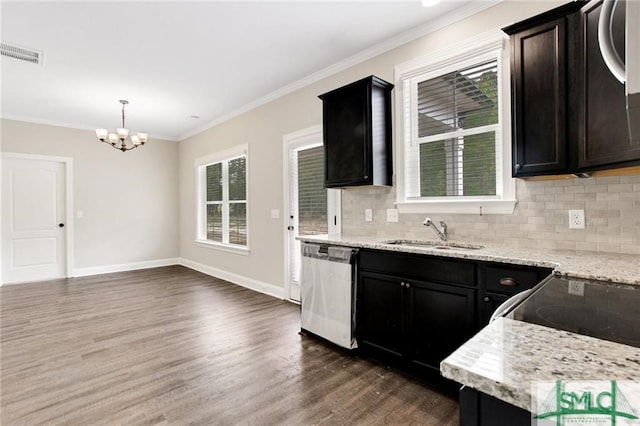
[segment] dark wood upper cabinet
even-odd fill
[[[631,143],[628,128],[624,85],[618,82],[606,67],[599,51],[597,29],[602,1],[575,1],[503,29],[511,37],[513,177],[520,177],[546,175],[575,174],[640,164],[640,147]],[[624,3],[617,8],[614,17],[614,36],[619,52],[624,52]]]
[[[598,43],[598,24],[602,1],[593,1],[582,9],[583,22],[582,34],[584,45],[584,59],[582,91],[585,97],[580,112],[580,124],[579,167],[597,169],[616,164],[626,165],[627,162],[640,159],[640,145],[632,143],[628,128],[625,93],[625,86],[616,79],[607,68],[601,55]],[[625,47],[625,6],[623,2],[616,7],[613,17],[613,40],[619,54],[624,61]]]
[[[512,128],[513,148],[512,175],[516,177],[568,173],[575,167],[575,156],[571,156],[571,150],[576,148],[576,132],[571,130],[578,124],[573,122],[569,105],[578,101],[576,90],[576,80],[570,77],[576,73],[575,65],[570,56],[576,41],[579,30],[579,13],[581,4],[573,3],[503,29],[511,38],[512,104]]]
[[[365,185],[392,185],[391,92],[393,85],[374,76],[371,76],[319,96],[323,103],[323,137],[325,153],[325,188]]]

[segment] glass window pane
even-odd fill
[[[246,157],[241,157],[229,161],[229,200],[246,200]]]
[[[446,154],[444,145],[446,141],[437,141],[435,142],[420,144],[420,197],[428,197],[447,196],[446,158]]]
[[[207,212],[206,221],[207,219],[207,240],[222,242],[222,204],[211,204],[206,206]]]
[[[223,194],[222,187],[222,163],[217,163],[206,166],[206,179],[207,201],[222,201]]]
[[[234,244],[243,245],[247,245],[247,227],[246,202],[240,203],[229,203],[229,243]]]
[[[420,144],[420,196],[425,197],[456,196],[485,196],[496,195],[495,132],[487,132],[479,134]]]
[[[418,107],[418,137],[425,137],[463,129],[467,129],[498,123],[497,72],[497,60],[493,59],[489,61],[426,80],[418,83],[417,103]]]
[[[324,156],[323,147],[319,147],[298,151],[298,196],[299,234],[303,235],[326,234],[328,231],[327,218],[327,191],[324,187]]]
[[[463,168],[464,190],[463,195],[468,196],[496,195],[496,187],[495,132],[488,132],[464,137],[464,147]]]

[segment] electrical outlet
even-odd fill
[[[585,229],[585,214],[584,210],[569,210],[568,214],[569,216],[569,229]]]
[[[387,222],[398,222],[398,210],[396,209],[387,209]]]
[[[569,280],[568,287],[568,293],[572,295],[580,296],[584,296],[584,282]]]
[[[372,209],[365,209],[365,221],[370,222],[372,221]]]

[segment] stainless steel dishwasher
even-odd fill
[[[345,348],[352,349],[357,347],[354,330],[355,320],[355,278],[356,270],[355,263],[357,250],[350,247],[332,246],[310,243],[302,243],[301,295],[301,332],[308,333],[318,336]]]

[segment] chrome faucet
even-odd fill
[[[428,217],[423,221],[423,225],[427,226],[428,227],[432,227],[435,233],[439,236],[442,241],[447,241],[447,225],[444,221],[440,221],[440,223],[441,229],[439,229],[437,225],[433,223],[432,219]]]

